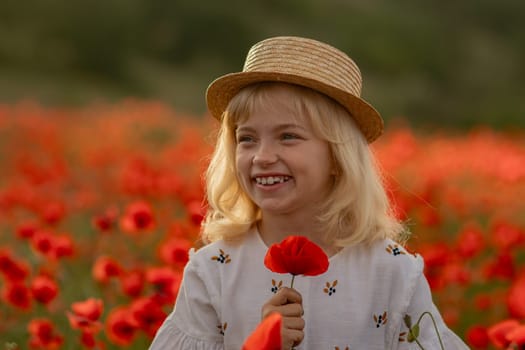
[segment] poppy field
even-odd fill
[[[190,247],[199,247],[198,232],[203,213],[202,174],[213,146],[215,124],[210,117],[182,115],[162,103],[130,100],[112,104],[96,104],[80,108],[51,108],[28,102],[0,106],[0,319],[0,349],[145,349],[174,304]],[[389,128],[373,146],[397,215],[406,222],[411,233],[407,248],[425,257],[425,269],[436,303],[449,326],[474,349],[502,349],[525,344],[525,156],[524,131],[505,133],[482,128],[466,132],[436,132],[431,134],[406,127]]]

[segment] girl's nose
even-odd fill
[[[279,158],[274,148],[268,145],[261,144],[258,148],[253,157],[253,164],[262,166],[266,166],[276,162]]]

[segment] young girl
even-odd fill
[[[360,97],[361,77],[358,67],[346,54],[326,44],[313,40],[295,37],[277,37],[265,40],[253,46],[249,52],[242,72],[229,74],[214,81],[207,90],[207,104],[212,115],[221,121],[217,144],[206,175],[208,211],[202,232],[206,246],[190,254],[174,310],[159,329],[150,349],[205,350],[240,350],[245,340],[263,319],[275,311],[282,315],[282,349],[336,350],[389,349],[469,349],[445,324],[432,301],[428,284],[423,274],[423,258],[406,252],[400,239],[404,229],[393,215],[368,145],[382,133],[383,123],[377,111]],[[316,277],[297,276],[292,290],[289,276],[271,272],[262,263],[269,246],[291,235],[302,235],[319,245],[329,257],[329,271]],[[419,333],[414,327],[419,318]]]

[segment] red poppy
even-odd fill
[[[246,340],[241,350],[281,350],[281,330],[282,316],[278,313],[273,313],[265,318],[250,335]]]
[[[162,261],[169,265],[178,266],[185,266],[189,259],[189,251],[192,246],[191,242],[185,239],[179,238],[170,238],[169,240],[161,244],[159,250],[159,255]]]
[[[278,244],[273,244],[268,250],[264,260],[265,266],[273,272],[282,273],[289,273],[293,275],[298,275],[315,276],[323,273],[328,270],[329,262],[328,257],[321,248],[304,236],[289,236]]]
[[[493,224],[492,231],[492,237],[495,245],[503,249],[508,249],[521,245],[525,240],[525,233],[516,226],[510,223],[504,221],[500,221]]]
[[[29,221],[20,224],[16,229],[16,234],[18,238],[24,239],[28,239],[32,237],[39,228],[37,224],[33,222]]]
[[[95,261],[92,270],[92,275],[95,280],[101,283],[107,283],[111,277],[117,277],[121,275],[123,270],[120,264],[114,259],[110,257],[102,256]]]
[[[87,331],[82,331],[80,339],[80,343],[84,346],[91,349],[91,348],[95,348],[97,344],[94,333]]]
[[[36,276],[33,280],[31,284],[31,291],[34,299],[39,302],[43,304],[47,304],[51,302],[57,296],[58,292],[58,285],[54,280],[47,276],[42,275],[40,276]]]
[[[483,272],[485,276],[489,279],[505,279],[512,280],[516,273],[516,268],[514,258],[510,252],[506,251],[500,251],[493,261],[489,261],[487,265],[484,266]]]
[[[180,272],[176,272],[168,267],[151,267],[146,272],[146,281],[154,286],[155,292],[154,299],[161,304],[172,304],[175,300],[180,286],[181,278]]]
[[[71,307],[73,311],[76,315],[81,316],[85,318],[90,321],[97,321],[100,317],[102,313],[103,309],[103,303],[101,299],[89,298],[84,301],[78,302],[73,303]]]
[[[66,214],[66,210],[65,205],[61,202],[46,202],[40,210],[43,221],[51,225],[56,224],[64,218]]]
[[[477,255],[484,249],[485,245],[485,240],[481,229],[473,224],[469,224],[460,231],[457,240],[457,251],[460,256],[464,258],[471,258]]]
[[[142,297],[134,300],[130,306],[130,313],[138,328],[142,330],[152,339],[160,327],[167,315],[160,304],[159,304],[152,298]]]
[[[440,243],[427,244],[419,247],[419,253],[423,256],[425,263],[425,269],[439,268],[445,265],[450,261],[452,256],[450,247],[444,242],[438,242]]]
[[[13,282],[5,285],[4,289],[3,298],[11,305],[21,309],[26,310],[30,309],[32,302],[30,289],[22,282]]]
[[[110,207],[103,213],[96,216],[92,219],[92,225],[97,229],[102,232],[107,232],[112,230],[116,224],[117,218],[118,213],[116,207]]]
[[[497,347],[503,349],[508,347],[511,343],[507,337],[510,331],[511,331],[519,326],[519,322],[514,319],[507,319],[496,324],[492,326],[488,329],[488,336],[491,342]]]
[[[130,314],[130,311],[126,308],[121,307],[112,310],[107,317],[106,322],[106,334],[111,342],[117,345],[124,346],[130,345],[132,343],[137,332],[137,325],[134,321]]]
[[[31,239],[32,246],[36,251],[45,256],[51,256],[53,248],[53,233],[49,231],[45,230],[39,230],[34,233]]]
[[[466,335],[466,339],[469,345],[477,349],[486,349],[489,344],[489,340],[487,332],[487,328],[479,325],[474,325],[468,329]]]
[[[53,254],[54,258],[59,258],[70,257],[74,255],[75,249],[74,245],[73,240],[70,234],[64,234],[55,235],[53,242]]]
[[[525,325],[520,325],[509,332],[507,335],[508,340],[512,343],[520,346],[525,345]]]
[[[29,340],[29,344],[31,348],[53,349],[59,349],[63,342],[63,337],[55,331],[54,326],[50,320],[44,319],[32,319],[28,325],[28,329],[30,336]]]
[[[152,230],[155,226],[155,221],[150,203],[142,201],[132,203],[127,207],[124,215],[121,220],[121,227],[123,231],[129,233],[133,233],[147,231]]]
[[[507,307],[510,315],[513,317],[521,319],[525,319],[525,274],[523,276],[515,280],[511,286],[508,293],[506,300]]]
[[[74,329],[79,329],[83,332],[94,334],[102,328],[102,324],[98,321],[103,311],[103,304],[101,299],[90,298],[80,302],[76,302],[71,305],[72,312],[66,312],[70,325]]]
[[[201,223],[204,217],[206,212],[206,208],[202,205],[202,201],[195,200],[191,200],[186,206],[187,206],[188,216],[190,220],[194,225],[199,226],[200,226]]]
[[[12,282],[24,280],[28,276],[29,272],[29,268],[26,263],[15,258],[8,250],[0,249],[0,272],[7,280]]]
[[[131,297],[135,297],[139,296],[142,292],[145,282],[145,278],[144,273],[141,269],[137,269],[124,273],[120,278],[121,286],[123,293]]]

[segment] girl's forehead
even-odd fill
[[[296,87],[288,84],[272,83],[274,84],[263,84],[254,88],[249,88],[246,92],[241,94],[242,97],[238,100],[241,103],[235,105],[233,116],[234,127],[239,125],[253,122],[253,116],[258,117],[265,116],[272,120],[281,119],[289,124],[294,123],[301,125],[310,124],[310,114],[306,104],[304,92]]]
[[[296,125],[305,127],[309,127],[310,123],[309,119],[299,110],[294,105],[280,103],[276,100],[275,103],[262,104],[254,105],[247,116],[241,120],[238,121],[237,125],[244,125],[253,123],[271,125]]]

